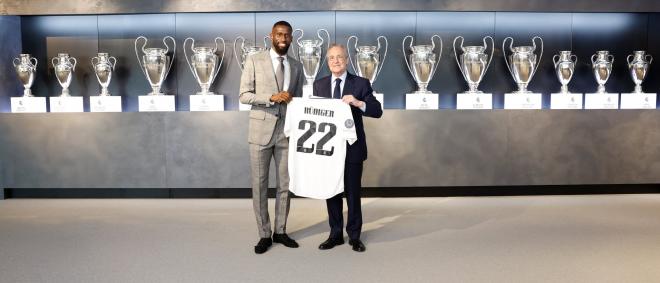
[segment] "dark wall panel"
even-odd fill
[[[660,27],[660,14],[656,13],[648,14],[649,18],[649,22],[648,27],[650,27],[647,34],[648,45],[647,47],[648,51],[654,58],[654,64],[652,64],[648,72],[647,77],[642,86],[645,92],[656,93],[660,92],[660,65],[658,65],[660,58],[660,36],[657,36],[651,32],[657,30],[653,27]],[[660,105],[660,99],[656,102]]]
[[[0,16],[0,102],[0,112],[8,112],[11,110],[10,99],[11,96],[19,96],[23,94],[23,87],[18,78],[15,72],[14,67],[12,62],[14,58],[18,58],[22,50],[20,27],[20,17],[16,16]]]

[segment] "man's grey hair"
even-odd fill
[[[333,43],[329,46],[328,51],[333,48],[341,48],[343,50],[343,54],[346,59],[348,56],[348,50],[346,46],[342,44],[337,43]],[[326,58],[327,56],[327,51],[326,53]]]

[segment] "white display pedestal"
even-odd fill
[[[621,93],[621,105],[620,109],[655,109],[656,105],[657,93]]]
[[[139,97],[139,112],[171,112],[175,111],[175,97],[171,95],[144,95]]]
[[[504,109],[526,109],[537,110],[542,109],[542,93],[506,93],[505,98]]]
[[[582,109],[583,101],[583,95],[580,93],[551,93],[551,109]]]
[[[586,93],[585,96],[585,109],[618,109],[619,95],[616,93]]]
[[[84,112],[83,105],[83,97],[60,96],[58,97],[49,97],[50,105],[50,112],[58,113],[59,112]]]
[[[11,113],[43,113],[47,112],[46,101],[46,97],[11,97]]]
[[[90,112],[122,112],[122,98],[119,96],[91,96],[90,99]]]
[[[438,105],[439,97],[437,93],[432,93],[410,93],[406,94],[406,101],[405,106],[407,110],[436,110],[439,108]]]
[[[488,109],[492,109],[492,93],[457,93],[457,109],[462,110],[473,110]]]
[[[190,111],[224,111],[224,95],[190,95],[189,98]]]

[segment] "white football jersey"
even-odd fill
[[[338,99],[295,98],[288,104],[284,129],[284,133],[289,139],[288,168],[290,180],[289,185],[289,190],[299,196],[320,199],[328,199],[344,191],[344,172],[347,142],[352,145],[357,139],[354,122],[349,105]]]

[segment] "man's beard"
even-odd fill
[[[280,48],[277,44],[273,44],[272,48],[279,54],[282,55],[288,54],[287,53],[290,46],[290,44],[283,48]]]

